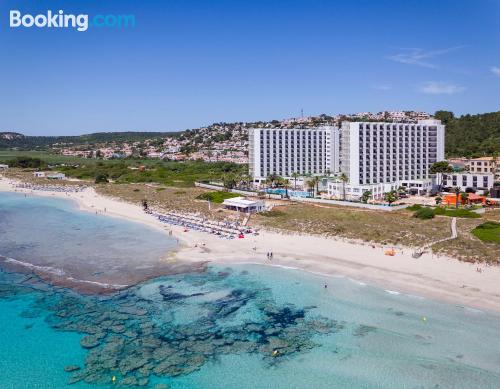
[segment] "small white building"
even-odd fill
[[[439,172],[438,177],[438,182],[441,182],[442,187],[459,187],[464,192],[467,188],[471,188],[475,190],[487,190],[491,189],[494,185],[494,173],[483,174],[477,173],[462,172],[460,173],[456,173],[442,174],[442,179]]]
[[[46,176],[45,172],[34,172],[33,174],[35,178],[44,178]]]
[[[66,179],[66,178],[65,174],[61,173],[54,173],[46,176],[47,179],[58,180],[62,180]]]
[[[9,167],[9,165],[4,164],[0,164],[0,170],[7,170]]]
[[[255,200],[249,200],[242,197],[237,197],[224,200],[223,205],[226,209],[235,210],[240,212],[251,213],[260,212],[265,210],[265,203],[259,200],[253,201]]]
[[[421,179],[423,180],[402,181],[398,182],[398,187],[404,187],[410,195],[425,195],[431,192],[433,187],[433,181],[430,179]]]
[[[345,200],[352,201],[359,201],[362,197],[364,193],[370,191],[371,193],[370,199],[374,200],[383,198],[384,194],[393,190],[396,190],[399,186],[395,184],[383,184],[361,185],[351,185],[347,182],[345,183],[337,181],[328,181],[328,195],[331,199],[342,200],[344,199],[344,190],[345,192]]]

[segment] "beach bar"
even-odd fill
[[[253,213],[263,211],[265,210],[265,205],[263,201],[258,201],[248,200],[242,197],[237,197],[224,200],[223,205],[226,209],[238,211],[248,213]]]

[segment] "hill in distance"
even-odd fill
[[[207,127],[176,132],[105,132],[76,136],[27,136],[13,132],[0,132],[0,149],[43,150],[49,149],[55,145],[66,145],[70,146],[141,142],[147,139],[159,139],[169,137],[177,137],[185,139],[196,144],[199,138],[216,138],[228,134],[232,137],[246,131],[250,127],[280,127],[280,122],[275,120],[267,122],[241,123],[215,123]],[[448,157],[472,157],[500,155],[500,111],[473,115],[468,114],[457,117],[451,111],[437,111],[434,116],[446,125],[446,139],[445,152]],[[310,117],[308,122],[303,121],[299,124],[305,128],[318,125],[332,124],[333,117],[321,115],[317,117]],[[360,120],[356,118],[347,120]]]

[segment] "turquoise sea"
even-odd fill
[[[325,277],[288,269],[250,265],[226,267],[212,265],[201,271],[191,271],[154,278],[121,291],[105,295],[81,294],[69,289],[50,285],[32,274],[4,270],[0,272],[0,388],[155,388],[500,388],[500,315],[379,289],[342,277]],[[98,252],[109,266],[101,266],[96,281],[108,271],[127,271],[129,265],[134,269],[142,262],[149,263],[176,245],[157,232],[130,222],[82,212],[68,201],[0,193],[0,255],[63,270],[65,276],[73,271],[73,263],[91,262],[83,275],[92,276],[91,268],[99,263]],[[50,241],[60,234],[65,231],[61,249]],[[127,248],[110,243],[121,237]]]

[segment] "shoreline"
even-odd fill
[[[262,230],[259,236],[247,236],[242,239],[225,240],[210,234],[194,231],[184,232],[183,227],[166,225],[144,212],[140,206],[97,194],[93,188],[88,188],[81,192],[74,193],[33,191],[14,187],[14,181],[0,177],[0,191],[23,193],[31,195],[61,198],[75,201],[80,210],[128,220],[144,224],[162,231],[165,235],[172,231],[172,236],[178,239],[179,245],[162,260],[164,263],[185,264],[213,263],[223,265],[253,264],[289,268],[328,277],[342,276],[384,290],[426,298],[475,309],[500,313],[500,267],[482,266],[482,273],[476,272],[477,264],[464,262],[451,258],[424,253],[418,260],[411,257],[412,248],[396,248],[396,256],[385,256],[383,247],[372,248],[371,244],[311,235],[284,233]],[[273,251],[273,260],[269,261],[266,254]]]

